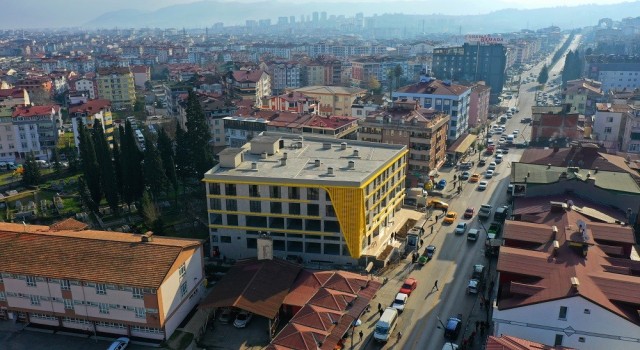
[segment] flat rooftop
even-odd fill
[[[244,159],[237,167],[232,168],[216,166],[204,174],[204,180],[211,180],[265,182],[282,182],[306,184],[314,183],[325,185],[341,185],[358,186],[371,177],[386,164],[406,153],[406,146],[360,141],[307,136],[301,137],[299,135],[269,132],[265,132],[263,136],[257,137],[240,148],[229,149],[230,153],[244,153]],[[278,152],[265,158],[260,154],[251,154],[251,143],[267,141],[271,142],[281,140],[284,145]],[[284,165],[282,160],[286,152],[287,158]],[[333,168],[333,174],[329,174],[329,168]],[[353,167],[349,166],[349,161],[353,161]],[[319,160],[319,167],[315,164]]]

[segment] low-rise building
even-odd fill
[[[140,89],[145,89],[145,86],[146,82],[151,80],[150,66],[144,66],[140,65],[142,66],[133,66],[131,67],[131,71],[133,74],[134,81],[135,87],[139,88]]]
[[[236,93],[243,97],[245,99],[253,100],[257,109],[268,106],[268,99],[271,95],[271,78],[269,74],[263,70],[239,70],[233,72],[233,87]]]
[[[631,106],[624,104],[620,104],[598,103],[596,106],[596,112],[594,118],[592,132],[594,138],[602,143],[604,147],[613,152],[616,152],[621,149],[624,133],[625,132],[624,128],[627,122],[626,120],[633,115],[633,110]]]
[[[23,106],[30,105],[31,103],[28,93],[26,89],[14,88],[8,89],[0,89],[0,106],[12,107],[17,106]]]
[[[631,106],[630,110],[625,121],[623,138],[622,139],[622,143],[621,152],[640,153],[640,105],[635,105]]]
[[[236,259],[257,256],[256,240],[261,233],[266,233],[273,238],[273,255],[280,257],[298,257],[307,261],[356,264],[363,263],[369,249],[385,248],[390,238],[390,224],[403,201],[406,170],[406,146],[356,141],[345,141],[326,138],[281,134],[265,133],[240,148],[229,147],[218,154],[220,163],[206,173],[203,180],[206,184],[210,234],[212,251]]]
[[[28,154],[32,153],[35,158],[47,160],[51,157],[53,149],[57,146],[58,136],[58,131],[62,124],[62,118],[60,106],[54,105],[48,105],[44,106],[28,106],[16,107],[13,111],[12,115],[13,133],[15,137],[15,146],[14,150],[16,158],[25,159]]]
[[[596,104],[599,103],[604,102],[605,97],[601,89],[601,83],[593,80],[582,78],[584,79],[572,80],[568,81],[562,93],[562,96],[565,104],[570,104],[571,106],[570,112],[581,114],[588,116],[594,115],[596,110]]]
[[[580,115],[576,113],[569,113],[567,105],[563,106],[536,106],[532,107],[532,112],[531,143],[540,146],[551,146],[558,145],[562,147],[574,140],[581,140],[585,131],[579,127],[579,120]]]
[[[72,80],[70,84],[71,92],[74,92],[86,95],[90,99],[97,99],[97,86],[93,79],[83,77],[75,80]]]
[[[321,115],[330,116],[351,116],[351,107],[354,101],[359,97],[365,96],[367,92],[365,89],[334,86],[309,86],[297,89],[294,89],[293,92],[297,92],[309,97],[318,101],[318,106],[317,113]]]
[[[108,68],[102,68],[98,69],[96,78],[98,97],[102,99],[106,99],[111,101],[113,107],[118,108],[132,108],[136,100],[135,86],[133,74],[129,67],[110,67]]]
[[[417,108],[416,103],[409,102],[404,104],[397,102],[392,108],[369,115],[361,122],[358,134],[358,139],[364,141],[405,145],[409,151],[408,158],[407,180],[413,188],[419,182],[423,182],[427,179],[430,172],[439,168],[445,162],[447,147],[446,143],[449,120],[448,115],[433,109]]]
[[[86,230],[86,225],[71,218],[51,226],[28,225],[8,223],[0,223],[0,241],[4,250],[0,257],[0,317],[35,324],[96,334],[118,335],[158,340],[167,340],[183,320],[198,303],[204,294],[204,275],[203,246],[200,240],[157,237],[149,233],[142,235],[114,232]]]

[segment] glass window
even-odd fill
[[[270,202],[270,212],[279,214],[282,213],[282,203],[280,202]]]
[[[186,281],[182,283],[180,288],[181,296],[184,297],[187,293],[188,292],[187,287],[187,283]]]
[[[249,185],[249,195],[252,197],[260,197],[259,190],[259,186],[257,185]]]
[[[318,200],[319,198],[319,190],[316,188],[308,188],[307,191],[307,200]]]
[[[105,295],[106,293],[106,285],[104,284],[96,284],[96,294]]]
[[[64,308],[68,310],[73,310],[74,308],[73,304],[73,300],[71,299],[63,299],[64,304]]]
[[[289,199],[299,199],[300,197],[300,189],[297,187],[289,187],[288,189]]]
[[[561,306],[560,309],[558,318],[562,320],[566,320],[567,313],[568,309],[566,306]]]
[[[262,212],[262,210],[261,205],[262,207],[262,202],[260,201],[250,201],[250,212],[258,213]]]
[[[213,210],[221,210],[222,208],[221,199],[219,198],[211,198],[209,199],[210,205],[210,209]]]
[[[231,237],[229,236],[220,236],[220,242],[223,243],[231,243]]]
[[[227,217],[227,225],[237,226],[238,224],[238,215],[228,214]]]
[[[270,197],[273,198],[281,198],[281,188],[278,186],[270,186]]]
[[[99,303],[99,313],[104,314],[109,314],[109,304],[105,303]]]
[[[226,210],[229,211],[237,211],[237,200],[233,199],[227,199],[226,202]]]
[[[310,216],[319,216],[319,205],[317,204],[308,204],[307,207],[307,215]]]
[[[225,195],[231,196],[235,196],[236,194],[236,185],[234,184],[225,184]]]
[[[290,214],[299,215],[301,211],[300,207],[300,203],[289,203],[289,212]]]

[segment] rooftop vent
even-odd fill
[[[153,237],[153,233],[152,231],[148,231],[142,235],[141,238],[141,242],[152,242],[153,240],[152,235]]]
[[[355,162],[351,160],[349,161],[348,162],[348,168],[350,169],[354,169],[355,167]]]
[[[332,175],[334,174],[334,170],[333,167],[328,167],[327,169],[327,173],[328,175]]]
[[[287,164],[287,158],[282,158],[280,159],[280,163],[283,167],[284,166]]]
[[[314,163],[315,165],[315,167],[320,167],[321,163],[320,159],[315,159]]]
[[[327,150],[332,148],[331,145],[331,143],[326,142],[324,143],[323,144],[323,149]]]
[[[251,169],[253,170],[257,170],[257,164],[256,162],[252,162],[251,165]]]
[[[579,288],[580,282],[579,284],[579,279],[576,277],[572,277],[570,278],[572,287],[577,290]]]
[[[346,150],[347,148],[347,144],[346,142],[342,142],[341,145],[341,150]]]
[[[288,154],[289,153],[285,152],[283,154],[283,159],[288,159]]]
[[[268,156],[267,152],[262,152],[261,155],[261,159],[267,159],[267,154]]]
[[[358,149],[354,149],[353,154],[354,157],[359,157],[359,151]]]

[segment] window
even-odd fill
[[[219,198],[211,198],[209,199],[210,205],[210,209],[213,210],[221,210],[222,208],[221,203],[221,199]]]
[[[237,200],[233,199],[227,199],[226,202],[226,210],[229,211],[237,211]]]
[[[610,127],[605,127],[604,129],[604,133],[610,134],[612,132],[612,128]]]
[[[229,214],[231,215],[227,215],[227,225],[233,226],[237,226],[238,224],[238,217],[237,215],[233,215]]]
[[[36,295],[31,295],[30,298],[31,305],[40,305],[40,297]]]
[[[220,184],[218,183],[210,183],[209,186],[209,194],[213,194],[218,195],[221,193]]]
[[[310,216],[319,216],[319,205],[317,204],[308,204],[307,207],[307,215]]]
[[[187,283],[186,281],[182,283],[180,287],[181,296],[184,297],[187,293]]]
[[[282,203],[280,202],[270,202],[270,212],[273,213],[278,213],[278,214],[282,213]]]
[[[106,285],[104,284],[96,284],[96,294],[105,295],[106,293]]]
[[[590,309],[584,309],[584,314],[590,314]]]
[[[613,117],[607,117],[607,121],[608,123],[612,123],[613,121]]]
[[[249,185],[249,195],[252,197],[260,197],[259,188],[259,186],[257,185]]]
[[[308,188],[307,191],[307,200],[318,200],[319,198],[319,190],[316,188]]]
[[[281,198],[281,191],[280,187],[276,186],[270,186],[270,191],[269,189],[270,197],[273,198]]]
[[[288,189],[289,199],[299,199],[300,197],[300,192],[299,188],[295,187],[291,187]]]
[[[35,276],[26,276],[26,282],[27,286],[34,287],[36,286],[36,280]]]
[[[586,340],[585,337],[579,337],[578,341],[582,343],[585,343]]]
[[[262,211],[261,205],[262,207],[262,202],[260,201],[250,201],[250,212],[259,213]]]
[[[336,217],[335,209],[334,209],[333,205],[326,205],[326,211],[325,215],[328,217]]]
[[[561,306],[560,309],[558,317],[561,320],[566,320],[567,313],[568,309],[566,306]]]
[[[64,308],[68,310],[73,310],[74,308],[73,300],[71,299],[63,299],[64,304]]]
[[[300,213],[300,204],[298,203],[289,203],[289,212],[290,214],[299,215]]]
[[[185,263],[182,263],[182,264],[179,269],[179,275],[181,278],[185,276],[186,272],[186,267]]]
[[[554,346],[561,346],[563,341],[563,335],[561,334],[556,334],[554,344]]]
[[[225,195],[230,196],[235,196],[236,194],[236,185],[234,184],[225,184]]]
[[[143,297],[143,289],[141,288],[133,287],[132,292],[133,298],[136,299],[142,299]]]
[[[109,304],[105,303],[99,303],[98,305],[99,309],[99,313],[104,314],[109,314]]]
[[[138,318],[146,318],[146,309],[143,307],[135,307],[135,317]]]
[[[231,243],[231,236],[220,236],[220,242],[223,243]]]
[[[60,281],[61,290],[70,290],[70,284],[69,280],[63,280],[65,279],[61,280]]]
[[[6,301],[6,295],[4,291],[0,291],[0,301]]]

